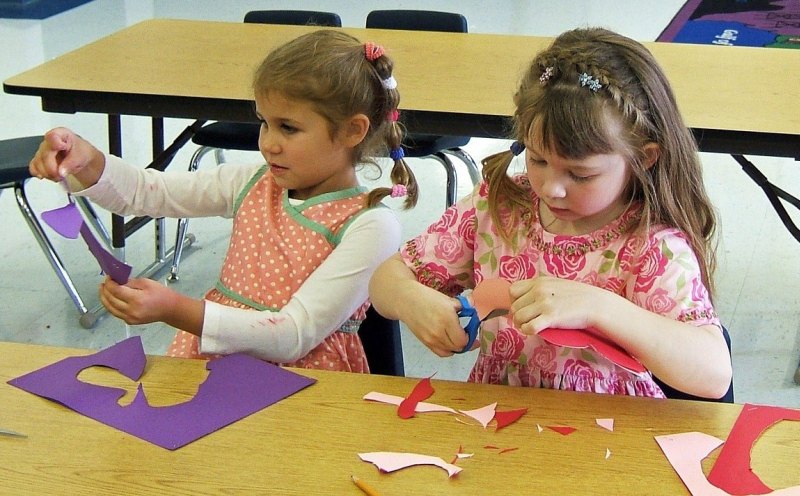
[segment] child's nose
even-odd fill
[[[561,198],[565,196],[566,190],[562,182],[558,178],[550,177],[545,180],[542,184],[542,194],[549,198]]]
[[[280,149],[277,138],[276,133],[270,131],[267,127],[262,125],[259,136],[259,146],[262,152],[265,152],[273,154],[278,153]]]

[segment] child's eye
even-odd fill
[[[569,174],[573,181],[580,183],[589,181],[595,176],[580,176],[570,172]]]
[[[287,124],[281,124],[281,128],[285,133],[290,134],[297,132],[297,128],[291,125]]]

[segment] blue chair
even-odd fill
[[[379,314],[371,305],[367,311],[366,317],[359,328],[358,333],[364,347],[371,373],[383,375],[404,376],[404,366],[399,321],[388,319]]]
[[[726,393],[720,398],[716,399],[699,397],[677,390],[673,388],[654,376],[655,382],[660,386],[662,390],[669,399],[677,399],[703,401],[713,402],[732,403],[734,402],[733,380],[732,380]],[[727,330],[723,325],[723,335],[728,346],[729,354],[731,351],[731,339]]]
[[[189,170],[194,172],[198,167],[201,159],[207,154],[213,151],[217,165],[224,162],[224,150],[259,151],[258,139],[259,141],[260,124],[256,123],[222,122],[214,122],[204,126],[192,136],[192,142],[199,146],[190,159]],[[338,14],[329,12],[298,10],[260,10],[248,12],[243,19],[245,23],[277,24],[284,25],[312,25],[334,27],[341,27],[341,19]],[[179,219],[177,227],[176,244],[168,281],[173,282],[179,279],[178,272],[188,225],[188,219]]]
[[[456,199],[457,179],[454,166],[447,155],[456,156],[464,162],[473,185],[477,184],[480,180],[479,168],[474,159],[462,149],[470,140],[470,136],[440,135],[409,133],[403,143],[405,156],[415,158],[432,158],[442,163],[446,173],[446,207],[452,206]],[[463,33],[468,32],[467,20],[463,15],[456,13],[420,10],[376,10],[369,13],[366,20],[366,28],[429,31]]]

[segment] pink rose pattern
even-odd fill
[[[544,231],[534,215],[529,238],[519,239],[515,251],[497,236],[487,210],[476,205],[485,205],[487,190],[483,183],[475,192],[459,201],[422,235],[405,244],[401,251],[404,261],[417,275],[418,280],[440,290],[457,287],[455,281],[478,281],[499,276],[512,282],[540,275],[554,276],[582,281],[630,298],[636,304],[670,318],[689,321],[696,325],[719,324],[707,291],[701,281],[697,260],[682,233],[674,229],[655,226],[646,238],[630,233],[617,234],[622,220],[618,220],[595,232],[581,236],[555,236]],[[483,324],[480,353],[468,380],[476,382],[655,397],[664,397],[649,373],[635,374],[615,365],[592,351],[555,347],[534,336],[523,335],[513,328],[509,319],[493,319]],[[479,256],[491,250],[496,258],[495,266],[477,261]],[[535,207],[539,200],[532,196]],[[489,244],[484,238],[491,235]]]

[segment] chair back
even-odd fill
[[[388,319],[379,314],[374,308],[370,305],[365,319],[360,326],[358,332],[364,347],[371,373],[385,375],[404,376],[404,368],[399,321]]]
[[[298,10],[259,10],[248,12],[244,18],[244,23],[258,23],[288,25],[310,25],[332,27],[341,27],[342,25],[340,16],[335,13],[329,12]]]
[[[655,376],[653,376],[654,380],[661,388],[668,399],[678,399],[702,401],[729,403],[734,403],[733,378],[726,393],[720,398],[716,399],[699,397],[679,391],[666,384]],[[730,354],[731,351],[731,339],[727,329],[723,326],[722,331]]]
[[[468,29],[467,20],[463,15],[456,13],[422,10],[375,10],[368,14],[366,21],[366,28],[427,31],[466,33]]]

